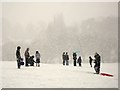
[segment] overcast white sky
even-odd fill
[[[15,32],[18,33],[22,32],[25,33],[30,33],[28,29],[31,29],[33,34],[33,32],[32,28],[36,28],[38,25],[43,24],[44,27],[48,27],[46,26],[55,19],[53,18],[57,16],[60,14],[62,14],[65,22],[65,25],[70,26],[74,25],[75,24],[79,24],[84,20],[88,19],[89,18],[97,18],[97,19],[101,17],[106,17],[110,16],[115,17],[113,16],[117,17],[118,13],[118,7],[117,9],[118,4],[117,2],[113,3],[103,2],[105,3],[99,2],[78,2],[77,3],[75,2],[38,2],[7,2],[9,3],[6,2],[2,3],[2,14],[4,19],[3,20],[3,26],[6,28],[2,28],[6,31],[5,35],[12,33],[11,35],[8,35],[12,37],[14,37],[17,41],[17,39],[26,40],[24,39],[30,35],[23,35],[21,34],[19,38],[17,34],[12,34]],[[38,32],[36,29],[34,32],[34,34],[35,36]],[[24,38],[21,38],[22,37]]]
[[[94,18],[98,17],[117,16],[117,3],[64,3],[66,2],[60,3],[48,3],[50,2],[44,3],[35,3],[31,2],[33,3],[4,3],[3,6],[3,17],[4,17],[8,20],[9,20],[11,24],[19,23],[23,25],[23,26],[29,23],[29,22],[36,23],[41,22],[39,21],[47,22],[47,23],[51,21],[56,15],[62,13],[65,21],[67,25],[70,25],[74,23],[77,23],[84,19],[91,18],[91,17]]]

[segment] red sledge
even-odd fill
[[[106,76],[113,77],[113,75],[106,73],[100,73],[100,75]]]

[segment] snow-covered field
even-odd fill
[[[16,68],[16,62],[14,61],[2,61],[2,87],[5,88],[118,88],[118,64],[116,63],[102,63],[101,67],[101,72],[109,73],[114,75],[114,77],[103,76],[95,74],[92,73],[94,73],[94,69],[90,67],[88,63],[83,63],[83,66],[81,67],[74,67],[73,65],[65,66],[61,65],[63,64],[41,64],[41,67],[26,67],[22,66],[22,67],[20,70]]]

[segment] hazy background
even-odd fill
[[[0,2],[0,37],[1,35],[0,40],[0,60],[2,60],[2,4]]]
[[[95,52],[98,52],[102,57],[102,61],[105,62],[117,62],[118,60],[118,3],[108,3],[110,2],[105,3],[95,2],[97,3],[90,2],[92,3],[84,2],[86,3],[80,2],[67,2],[59,3],[61,2],[55,3],[51,2],[41,3],[43,2],[37,3],[24,3],[17,3],[13,2],[9,3],[2,3],[2,29],[3,27],[2,36],[2,59],[11,61],[16,60],[15,55],[15,51],[17,46],[19,45],[22,47],[21,52],[23,58],[24,56],[24,52],[27,47],[31,48],[30,49],[30,55],[34,55],[36,50],[39,50],[41,54],[41,61],[47,63],[59,63],[63,62],[61,57],[64,50],[69,52],[71,63],[72,61],[72,54],[73,52],[77,52],[77,54],[82,56],[84,62],[88,62],[88,58],[90,54],[91,55],[93,56]]]

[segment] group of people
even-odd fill
[[[34,62],[35,63],[37,64],[35,65],[39,67],[40,65],[40,55],[39,51],[36,51],[35,55],[36,61],[34,59],[34,55],[30,56],[29,52],[29,48],[27,48],[24,54],[25,58],[25,64],[26,68],[28,66],[34,66]],[[91,67],[92,67],[92,63],[94,60],[95,65],[94,63],[94,68],[96,72],[96,74],[99,74],[100,72],[100,68],[101,58],[99,54],[97,53],[95,53],[94,58],[96,59],[92,59],[91,55],[90,57],[89,55],[89,62]],[[22,59],[20,52],[21,48],[22,47],[18,46],[16,52],[17,64],[19,70],[22,64],[23,65],[24,65],[23,58]],[[80,55],[77,59],[77,53],[75,52],[73,52],[73,65],[76,66],[77,66],[77,62],[81,68],[82,59]],[[67,65],[68,67],[69,63],[69,57],[68,52],[63,52],[62,57],[63,61],[63,65]]]
[[[73,61],[74,59],[73,65],[76,66],[77,66],[77,62],[79,65],[80,66],[81,66],[82,60],[80,55],[77,60],[77,53],[75,51],[73,54]]]
[[[25,65],[26,67],[30,66],[34,66],[34,62],[35,63],[37,64],[35,65],[39,67],[40,65],[40,55],[39,51],[36,51],[35,55],[36,59],[36,62],[34,59],[34,55],[30,56],[29,52],[29,48],[27,48],[24,54],[25,58]],[[24,65],[23,58],[22,59],[20,52],[21,48],[22,47],[18,46],[16,51],[17,65],[19,70],[22,64],[23,65]]]
[[[24,54],[25,58],[25,66],[30,66],[28,65],[33,66],[34,66],[34,62],[35,63],[37,64],[35,65],[39,67],[40,65],[40,55],[39,51],[36,51],[35,55],[36,59],[36,61],[34,61],[34,55],[30,56],[29,52],[29,48],[27,48]]]
[[[63,65],[67,65],[68,67],[69,63],[69,57],[68,52],[63,52],[62,57],[63,61]],[[74,66],[77,66],[77,62],[78,63],[80,67],[82,62],[81,56],[79,56],[78,60],[77,58],[77,54],[75,53],[73,53]]]
[[[64,51],[62,56],[63,60],[63,65],[69,65],[69,57],[68,52],[65,53]]]
[[[100,55],[96,52],[94,56],[95,59],[91,59],[93,58],[90,56],[89,57],[89,61],[91,68],[92,66],[92,64],[94,60],[94,67],[96,74],[99,74],[100,72],[100,67],[101,59]],[[73,66],[77,66],[77,62],[81,68],[82,65],[80,64],[82,63],[82,59],[80,55],[77,59],[77,53],[75,52],[73,52]],[[65,53],[64,51],[62,57],[63,61],[63,65],[67,65],[68,67],[69,63],[69,57],[68,52]]]

